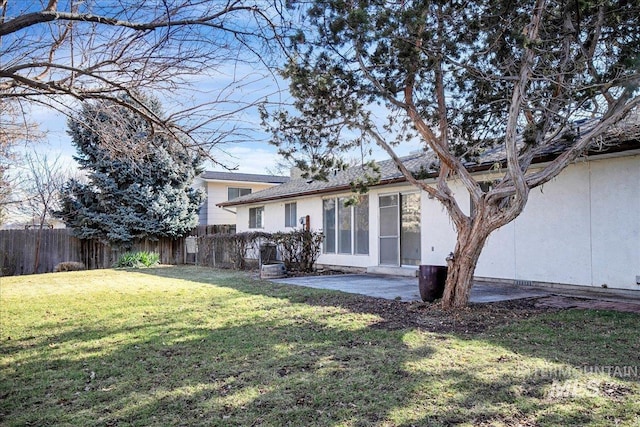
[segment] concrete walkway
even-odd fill
[[[338,275],[314,276],[296,277],[270,280],[276,283],[295,285],[324,289],[329,289],[387,299],[398,299],[404,301],[421,301],[418,288],[418,277],[383,276],[364,274],[340,274]],[[536,297],[548,296],[553,293],[538,289],[531,289],[501,284],[475,283],[471,292],[470,301],[476,303],[484,303]]]

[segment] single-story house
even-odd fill
[[[238,197],[257,192],[289,181],[289,177],[282,176],[212,171],[205,171],[194,180],[193,188],[199,188],[204,191],[206,198],[199,212],[199,225],[224,225],[236,223],[236,216],[235,209],[227,207],[222,207],[216,206],[220,203],[232,200]]]
[[[476,277],[522,284],[550,284],[575,285],[640,291],[640,141],[636,138],[592,148],[550,182],[531,191],[526,208],[516,220],[495,231],[489,238],[476,268]],[[407,183],[392,161],[379,162],[382,179],[353,206],[345,206],[344,201],[353,196],[350,183],[364,172],[359,166],[337,172],[324,181],[293,179],[286,183],[218,204],[224,209],[235,208],[237,232],[259,230],[272,232],[301,227],[307,220],[311,229],[324,231],[325,238],[318,264],[362,269],[370,272],[414,274],[420,264],[445,265],[445,259],[454,248],[456,236],[452,221],[440,203]],[[496,180],[495,166],[502,155],[499,150],[486,154],[468,168],[482,181]],[[409,170],[416,171],[433,164],[433,157],[426,152],[401,158]],[[468,213],[471,208],[469,194],[461,183],[453,181],[450,185],[460,204]],[[534,167],[540,167],[563,151],[561,143],[536,157]]]

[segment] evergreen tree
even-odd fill
[[[368,143],[375,143],[387,152],[407,181],[443,205],[457,231],[457,242],[448,263],[449,270],[443,298],[443,307],[464,307],[468,303],[476,265],[487,239],[494,231],[516,219],[526,206],[530,190],[546,184],[591,147],[601,147],[617,139],[615,124],[633,119],[640,107],[640,1],[581,0],[531,0],[509,1],[485,0],[369,0],[355,1],[331,0],[295,1],[289,2],[304,19],[297,36],[291,39],[294,51],[282,72],[289,79],[293,105],[274,112],[263,111],[263,118],[280,153],[310,176],[322,178],[339,163],[333,160],[357,147],[365,152]],[[402,163],[396,148],[407,140],[420,141],[436,158],[431,168],[436,183],[425,181]],[[492,185],[487,190],[468,167],[489,147],[501,149],[505,159],[492,173]],[[468,214],[459,200],[469,200],[449,184],[455,182],[464,185],[475,208]],[[555,152],[558,156],[541,165],[533,160],[547,158]],[[575,124],[590,118],[587,129]]]
[[[154,133],[149,123],[130,109],[109,101],[96,101],[83,104],[82,111],[68,122],[68,131],[77,150],[76,160],[87,175],[86,183],[73,178],[65,184],[61,197],[62,208],[57,213],[80,239],[97,238],[116,245],[127,247],[137,238],[181,237],[197,225],[199,207],[203,199],[201,192],[191,188],[192,181],[199,172],[200,157],[184,149],[184,145],[171,135]],[[159,100],[144,96],[145,105],[159,117],[163,116]],[[128,102],[132,102],[130,97],[122,97]]]

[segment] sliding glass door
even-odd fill
[[[380,248],[380,257],[379,261],[380,265],[393,265],[397,266],[399,262],[399,195],[390,195],[380,196],[379,200],[380,218],[379,236]]]
[[[380,196],[379,201],[380,218],[379,237],[380,252],[379,261],[380,265],[398,266],[403,265],[418,265],[421,259],[420,242],[420,196],[417,192],[407,194],[395,194]]]
[[[400,219],[400,243],[401,265],[419,265],[421,258],[421,246],[420,197],[419,193],[401,194]]]

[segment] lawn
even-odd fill
[[[421,303],[404,303],[258,281],[243,273],[191,267],[170,267],[131,271],[105,270],[0,278],[0,424],[4,426],[201,426],[435,426],[462,425],[583,426],[640,425],[640,346],[638,314],[585,310],[542,311],[519,305],[476,306],[455,315]]]

